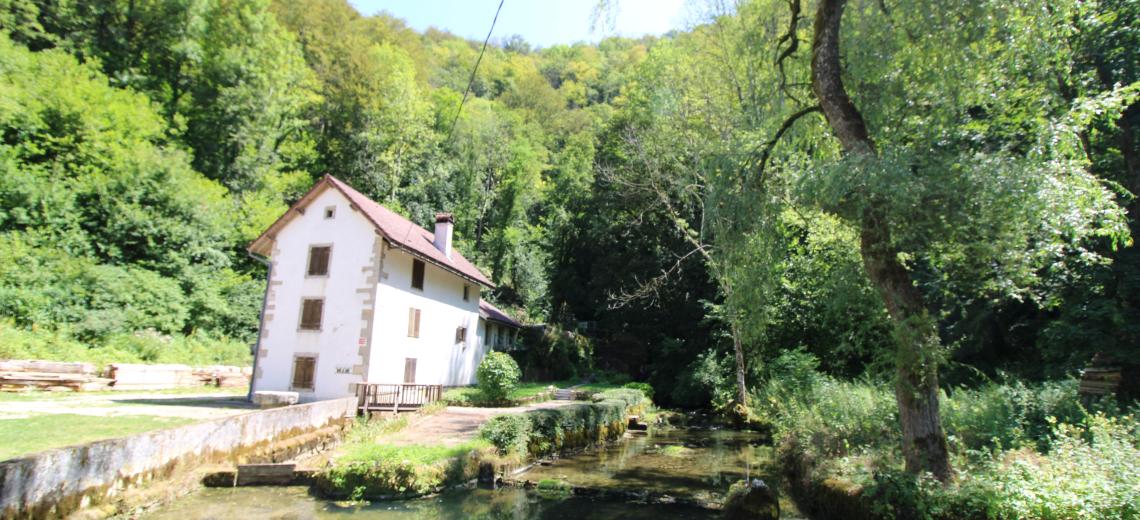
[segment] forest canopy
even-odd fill
[[[727,407],[764,374],[767,361],[786,351],[810,351],[832,376],[891,378],[899,333],[921,331],[936,347],[924,352],[952,385],[1012,373],[1032,379],[1072,375],[1099,353],[1126,359],[1140,341],[1140,259],[1132,246],[1140,184],[1138,149],[1136,2],[933,2],[922,6],[852,1],[841,14],[839,57],[845,90],[861,118],[874,154],[851,154],[815,84],[813,19],[825,3],[758,0],[730,4],[694,2],[699,23],[661,37],[617,38],[536,49],[517,37],[494,38],[473,77],[481,44],[435,29],[418,33],[390,14],[363,16],[345,1],[220,0],[48,2],[0,1],[0,314],[5,331],[56,334],[97,348],[143,335],[228,341],[232,351],[255,337],[264,270],[243,248],[321,175],[331,173],[414,221],[428,225],[437,210],[454,213],[456,245],[500,286],[489,298],[524,319],[580,332],[590,342],[542,342],[566,370],[584,375],[598,370],[656,384],[662,404]],[[918,329],[900,326],[868,261],[868,219],[890,222],[880,258],[903,271],[916,289]]]

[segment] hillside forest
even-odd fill
[[[244,247],[326,172],[430,229],[436,211],[454,213],[456,246],[499,286],[488,298],[526,322],[547,326],[528,335],[519,361],[532,379],[608,378],[649,382],[662,406],[708,408],[743,418],[765,415],[778,425],[793,413],[773,406],[851,385],[868,392],[868,407],[885,404],[904,469],[949,479],[963,442],[946,407],[970,391],[1030,395],[1061,384],[1073,391],[1080,369],[1097,364],[1124,367],[1119,414],[1137,394],[1135,372],[1140,341],[1140,257],[1134,244],[1140,213],[1140,3],[1133,0],[918,1],[762,0],[692,2],[696,19],[687,29],[660,36],[536,48],[518,36],[493,37],[473,76],[481,44],[439,30],[415,31],[388,14],[362,15],[344,0],[0,0],[0,357],[246,363],[257,328],[266,270]],[[1054,437],[1039,420],[1002,444],[982,434],[987,450]]]

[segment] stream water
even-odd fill
[[[193,520],[237,518],[308,519],[336,518],[349,514],[368,519],[619,519],[649,519],[656,520],[717,518],[718,512],[683,504],[694,501],[719,503],[731,482],[748,477],[771,479],[757,470],[765,466],[772,449],[760,444],[759,436],[747,432],[667,429],[630,437],[601,449],[559,459],[548,465],[539,465],[513,478],[519,481],[559,480],[574,486],[610,492],[630,492],[650,497],[651,501],[599,499],[517,488],[457,490],[422,499],[351,505],[315,498],[305,488],[289,487],[207,488],[143,517],[168,520]],[[782,500],[783,518],[796,518],[792,505]],[[681,503],[656,503],[673,499]]]

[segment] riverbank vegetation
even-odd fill
[[[798,350],[774,360],[752,396],[757,419],[771,427],[780,465],[801,510],[821,518],[1008,518],[1041,519],[1080,518],[1136,518],[1140,513],[1140,493],[1134,484],[1140,476],[1140,429],[1135,418],[1140,406],[1125,407],[1109,398],[1083,404],[1077,400],[1075,380],[1034,383],[1016,381],[991,382],[972,388],[949,388],[941,394],[942,416],[955,475],[946,486],[927,476],[916,479],[904,472],[896,405],[889,385],[866,380],[844,381],[820,373],[815,356]]]
[[[642,413],[651,403],[639,390],[617,389],[598,393],[592,402],[576,403],[560,407],[499,415],[484,424],[475,438],[453,445],[434,443],[429,438],[418,444],[390,444],[386,436],[408,427],[408,418],[360,420],[353,428],[332,463],[316,477],[316,489],[324,496],[354,500],[419,496],[449,487],[463,485],[476,478],[480,465],[486,464],[497,469],[518,467],[535,458],[598,445],[616,440],[625,432],[627,416]]]

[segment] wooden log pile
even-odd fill
[[[201,385],[207,386],[230,387],[248,387],[252,372],[251,367],[242,367],[217,365],[213,366],[195,368],[193,373]]]
[[[1122,370],[1118,367],[1103,367],[1099,368],[1087,368],[1082,371],[1078,392],[1083,395],[1103,395],[1114,394],[1117,390],[1121,382],[1122,376]]]
[[[95,365],[88,363],[63,362],[32,360],[0,360],[0,391],[26,390],[31,389],[53,391],[85,391],[106,389],[112,380],[97,376]]]
[[[222,366],[210,366],[194,368],[186,365],[155,365],[119,363],[108,366],[106,377],[102,377],[92,363],[43,361],[35,360],[0,360],[0,391],[41,390],[58,391],[127,390],[156,390],[186,387],[214,386],[221,387],[247,387],[252,373],[250,367]]]

